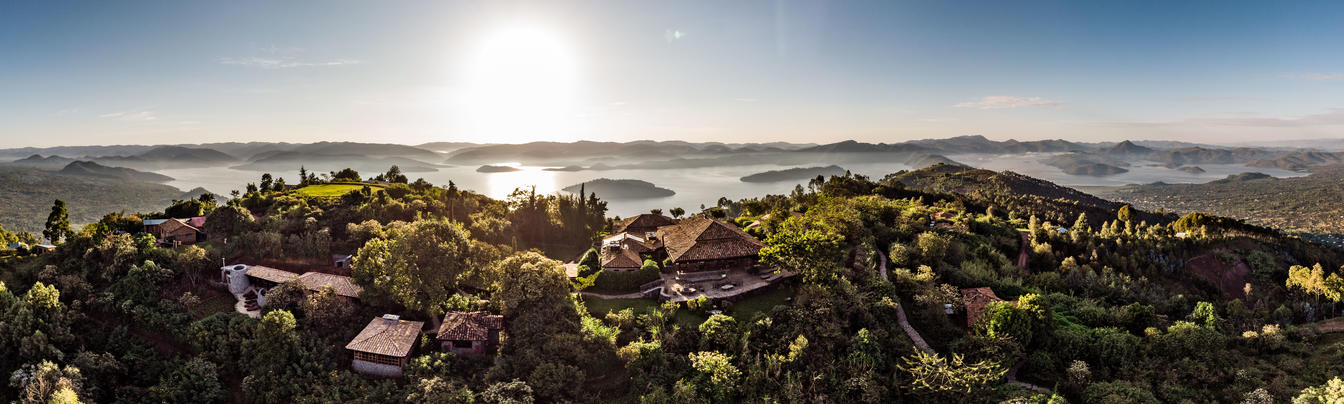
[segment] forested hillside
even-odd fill
[[[69,175],[27,168],[0,167],[0,226],[19,231],[40,232],[55,200],[60,199],[67,203],[71,221],[77,224],[94,222],[109,212],[125,211],[129,212],[159,210],[175,199],[191,198],[176,188],[165,185],[126,179],[79,175]]]
[[[1339,186],[1344,177],[1344,166],[1323,166],[1314,168],[1309,176],[1290,178],[1277,178],[1255,173],[1231,176],[1225,179],[1202,184],[1151,184],[1093,189],[1097,194],[1117,200],[1127,202],[1144,209],[1163,209],[1168,211],[1187,213],[1197,211],[1246,220],[1251,223],[1290,231],[1323,234],[1344,233],[1344,189]]]
[[[1344,253],[1233,219],[1197,214],[1180,217],[1149,213],[1015,174],[937,167],[875,179],[849,175],[818,179],[787,194],[724,202],[698,213],[737,224],[764,242],[763,264],[799,275],[765,295],[734,301],[670,303],[573,293],[592,284],[566,278],[560,262],[575,259],[613,225],[598,197],[542,196],[521,189],[504,201],[387,173],[391,186],[353,188],[338,197],[287,189],[266,179],[222,206],[207,197],[162,208],[206,215],[211,242],[168,250],[135,233],[136,219],[112,214],[71,234],[54,252],[38,255],[0,254],[0,373],[15,375],[0,390],[0,399],[33,402],[77,398],[86,402],[485,402],[679,402],[1278,402],[1340,399],[1324,386],[1344,371],[1344,341],[1339,337]],[[370,319],[387,313],[437,326],[445,312],[480,310],[504,316],[504,336],[496,356],[480,359],[440,352],[433,337],[422,337],[400,378],[368,378],[352,371],[346,345]],[[291,282],[273,288],[258,319],[234,312],[232,296],[211,285],[221,261],[294,263],[324,260],[332,253],[355,253],[349,274],[363,291],[352,305],[329,289],[310,290]],[[983,287],[1009,303],[963,298]],[[300,186],[328,186],[309,176]]]

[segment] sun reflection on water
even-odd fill
[[[543,170],[546,167],[524,166],[518,163],[501,163],[492,165],[516,167],[520,171],[492,173],[485,174],[487,183],[488,196],[497,199],[505,199],[516,189],[521,188],[525,190],[535,185],[537,195],[543,195],[555,193],[561,187],[557,183],[556,172]]]

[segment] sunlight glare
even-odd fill
[[[540,140],[572,140],[577,129],[575,116],[579,97],[579,79],[576,55],[566,39],[538,24],[516,24],[489,31],[477,40],[467,56],[463,71],[464,94],[459,122],[467,134],[477,139],[510,143]]]

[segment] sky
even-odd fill
[[[396,143],[661,140],[825,143],[849,139],[877,142],[970,135],[1019,140],[1058,138],[1083,141],[1154,139],[1218,143],[1344,137],[1344,14],[1344,2],[1201,2],[719,1],[392,1],[10,1],[0,2],[0,135],[5,147],[105,144],[150,144],[240,141],[351,141]]]

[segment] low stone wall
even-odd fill
[[[401,377],[403,373],[403,369],[397,366],[385,364],[381,364],[359,360],[353,360],[351,366],[352,370],[363,374],[386,377],[393,377],[391,378]]]

